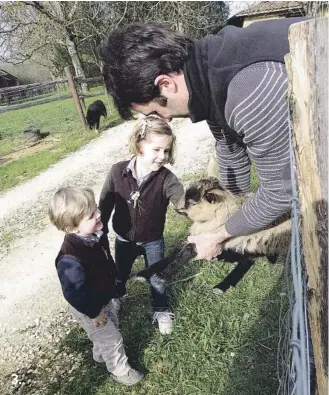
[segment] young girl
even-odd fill
[[[115,258],[117,269],[117,279],[118,297],[126,295],[126,283],[129,277],[133,263],[138,256],[143,255],[146,267],[160,261],[164,256],[164,245],[163,234],[167,209],[170,200],[176,207],[184,193],[182,185],[174,174],[163,165],[174,163],[175,143],[175,137],[169,125],[163,120],[155,116],[149,116],[137,122],[130,137],[130,150],[134,155],[131,160],[120,162],[112,166],[106,180],[101,193],[99,207],[101,211],[104,225],[103,229],[107,234],[108,230],[107,224],[114,208],[113,229],[117,236],[115,244]],[[172,319],[173,314],[169,312],[168,300],[164,282],[160,285],[151,279],[150,282],[154,315],[152,320],[157,321],[159,329],[162,334],[171,334],[173,325]]]

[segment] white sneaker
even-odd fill
[[[161,334],[166,335],[171,334],[173,330],[173,322],[174,314],[167,311],[162,311],[164,312],[155,312],[153,316],[153,323],[155,323],[155,321],[158,321],[158,327]]]
[[[112,374],[111,377],[114,380],[122,384],[129,386],[135,385],[136,384],[143,379],[144,375],[144,374],[132,368],[130,368],[130,370],[125,375],[121,376],[116,376]]]

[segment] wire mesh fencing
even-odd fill
[[[303,258],[302,245],[299,229],[301,219],[296,177],[296,167],[292,140],[291,125],[289,120],[290,148],[291,178],[292,182],[291,216],[292,228],[291,247],[286,259],[285,274],[285,282],[284,286],[289,305],[287,310],[283,310],[280,316],[280,341],[278,346],[277,367],[279,378],[279,387],[276,395],[314,395],[315,391],[315,374],[312,343],[309,329],[307,309],[307,274]]]

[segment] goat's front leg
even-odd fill
[[[188,243],[180,250],[176,250],[167,257],[162,260],[151,265],[147,268],[139,272],[138,272],[133,276],[138,277],[142,277],[146,279],[150,278],[151,276],[155,274],[159,277],[165,279],[174,275],[175,274],[192,259],[197,256],[196,248],[194,243]]]
[[[213,288],[213,292],[216,294],[221,294],[225,292],[229,289],[236,286],[238,282],[242,279],[254,264],[254,260],[241,255],[236,259],[238,263],[236,267],[225,277],[223,281],[222,281]]]

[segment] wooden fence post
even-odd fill
[[[75,103],[78,114],[79,117],[83,126],[83,129],[87,127],[85,118],[77,92],[75,86],[72,74],[71,74],[69,66],[67,66],[64,68],[68,81],[68,83],[69,89],[72,95],[72,97]]]
[[[301,204],[302,222],[301,230],[302,234],[305,261],[308,277],[308,308],[316,371],[317,391],[319,395],[328,395],[328,244],[328,96],[328,18],[319,18],[292,25],[289,31],[290,54],[285,57],[289,80],[289,99],[293,133],[299,191],[299,199]]]

